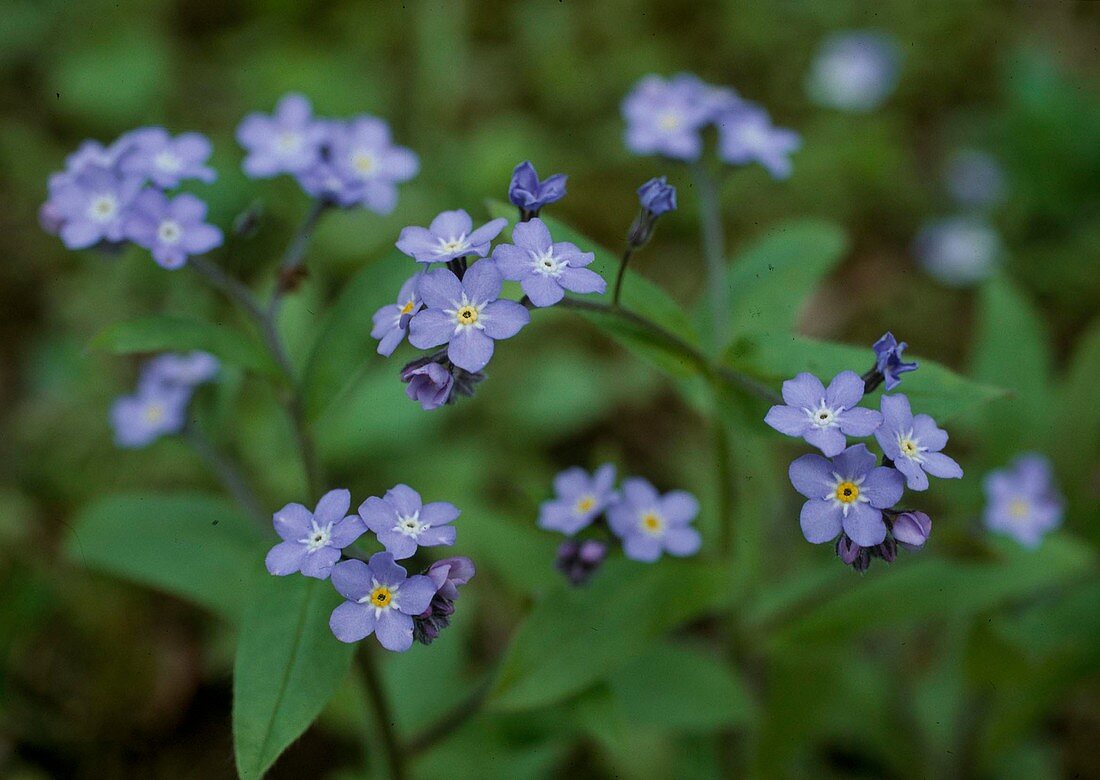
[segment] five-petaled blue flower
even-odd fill
[[[919,365],[915,362],[903,362],[902,353],[908,346],[905,342],[898,342],[892,333],[888,331],[874,343],[872,347],[876,358],[875,370],[884,376],[886,390],[893,390],[901,381],[900,374],[916,370]]]
[[[957,462],[941,452],[948,439],[948,434],[937,427],[933,418],[926,414],[913,415],[908,398],[904,394],[884,395],[881,400],[883,423],[875,432],[875,436],[883,452],[906,478],[908,487],[913,490],[925,490],[928,486],[928,474],[942,478],[962,478],[963,471]]]
[[[410,323],[409,343],[418,348],[427,349],[448,344],[448,358],[454,365],[471,372],[480,371],[489,362],[494,350],[494,340],[510,338],[531,320],[528,310],[516,302],[498,299],[502,289],[503,278],[493,261],[480,261],[471,266],[461,281],[449,269],[436,269],[425,274],[419,285],[419,291],[426,308],[414,315]]]
[[[543,529],[557,531],[571,536],[586,527],[616,500],[617,495],[614,489],[615,467],[611,464],[604,464],[591,476],[582,468],[574,467],[561,472],[554,479],[555,499],[541,503],[538,524]]]
[[[725,113],[717,119],[719,138],[719,156],[725,162],[732,165],[760,164],[776,179],[784,179],[790,176],[793,166],[788,156],[802,147],[799,134],[789,129],[774,127],[767,112],[759,106],[744,103]]]
[[[627,123],[625,140],[627,147],[634,153],[643,155],[658,154],[678,160],[693,161],[699,158],[703,148],[700,130],[714,118],[715,104],[701,88],[702,81],[689,74],[680,74],[666,81],[657,75],[650,75],[639,81],[631,93],[627,95],[622,104],[622,113]]]
[[[507,220],[502,218],[495,219],[474,230],[471,217],[464,209],[441,212],[427,228],[412,226],[403,229],[396,244],[399,250],[422,263],[445,262],[469,255],[484,257],[488,254],[490,244],[507,224]]]
[[[849,447],[831,460],[816,454],[805,455],[792,462],[789,468],[789,478],[796,490],[808,499],[801,509],[800,526],[807,541],[818,544],[833,540],[843,531],[860,547],[872,547],[883,542],[886,537],[886,529],[881,510],[892,507],[900,499],[904,489],[904,477],[896,469],[876,466],[876,458],[862,443]]]
[[[830,457],[839,454],[846,447],[846,436],[870,436],[882,424],[882,415],[877,411],[857,406],[864,394],[864,381],[852,371],[843,371],[834,378],[827,389],[814,375],[800,372],[794,379],[783,382],[782,393],[786,405],[774,405],[766,415],[765,422],[775,429],[789,436],[801,437]]]
[[[647,562],[656,561],[664,551],[675,556],[688,556],[697,552],[701,545],[701,538],[698,531],[689,525],[699,513],[699,503],[693,495],[685,491],[675,490],[662,495],[644,478],[630,478],[623,481],[620,500],[611,505],[607,512],[608,522],[613,532],[622,539],[624,552],[631,559]]]
[[[516,166],[509,187],[508,194],[510,202],[528,214],[537,214],[542,207],[561,200],[566,194],[567,175],[563,174],[554,174],[540,181],[535,168],[530,161],[525,161]]]
[[[538,218],[516,224],[513,233],[513,244],[500,244],[494,249],[492,257],[505,280],[520,281],[522,289],[536,307],[550,306],[561,301],[566,290],[578,293],[602,293],[606,291],[606,281],[598,274],[585,267],[594,262],[594,252],[583,252],[570,242],[554,242],[546,225]]]
[[[1027,453],[1016,458],[1008,467],[989,473],[982,482],[987,501],[983,513],[984,524],[992,531],[1009,535],[1026,547],[1037,547],[1044,535],[1061,524],[1065,504],[1055,484],[1050,461],[1046,456],[1036,453]]]
[[[74,175],[61,174],[50,179],[49,198],[43,209],[50,214],[49,229],[55,229],[67,249],[81,249],[93,246],[101,242],[117,243],[126,239],[125,230],[130,206],[141,189],[144,182],[140,176],[119,173],[118,169],[88,165]]]
[[[116,445],[121,448],[132,449],[145,447],[160,437],[181,432],[186,421],[187,406],[191,396],[191,388],[177,384],[142,382],[135,394],[121,397],[115,400],[110,411],[110,419],[114,433]]]
[[[357,642],[374,633],[383,647],[391,651],[402,652],[408,650],[413,642],[413,618],[428,610],[438,586],[430,577],[422,575],[407,576],[406,570],[395,562],[393,554],[382,551],[373,555],[367,563],[357,559],[348,560],[338,563],[332,571],[332,584],[347,601],[335,608],[330,617],[329,626],[338,640],[348,643]]]
[[[460,511],[456,506],[447,502],[423,503],[419,494],[407,485],[400,484],[387,491],[383,498],[369,497],[358,508],[359,515],[389,552],[398,560],[411,557],[419,547],[454,545],[457,531],[451,523],[458,518]]]
[[[283,173],[296,174],[305,171],[320,160],[322,145],[326,138],[326,125],[313,116],[311,104],[307,98],[298,94],[289,94],[280,99],[272,116],[256,113],[246,116],[239,125],[236,132],[237,141],[249,152],[243,163],[244,173],[253,178],[269,178]]]
[[[182,267],[189,256],[202,254],[223,244],[223,235],[220,229],[205,222],[206,204],[190,193],[181,194],[171,199],[157,189],[146,189],[139,194],[133,203],[126,221],[125,236],[138,245],[150,250],[156,263],[164,268],[172,270]]]
[[[183,133],[174,138],[163,127],[148,127],[132,132],[129,136],[130,148],[121,158],[119,166],[122,172],[143,177],[155,186],[164,189],[173,188],[185,179],[197,179],[210,184],[216,179],[216,172],[205,164],[212,152],[211,144],[207,136],[194,132]]]
[[[410,319],[422,306],[417,290],[421,274],[417,273],[403,284],[398,294],[397,303],[384,306],[373,315],[373,328],[370,336],[380,341],[376,351],[385,357],[391,355],[404,339],[408,331]]]
[[[348,515],[351,497],[348,489],[331,490],[323,496],[312,513],[303,504],[289,503],[273,515],[273,523],[276,533],[284,540],[270,550],[265,561],[268,572],[277,576],[285,576],[300,571],[303,575],[319,579],[327,579],[341,556],[341,550],[350,545],[368,530],[359,515]]]

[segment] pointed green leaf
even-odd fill
[[[239,775],[246,780],[262,777],[283,751],[309,727],[347,676],[355,645],[342,643],[334,637],[328,626],[329,615],[340,599],[329,582],[294,575],[286,578],[271,577],[244,617],[240,632],[234,669],[233,728],[236,763]]]
[[[203,350],[214,355],[223,361],[259,373],[278,375],[278,369],[261,347],[240,332],[229,327],[171,315],[154,315],[113,324],[98,333],[91,341],[91,346],[117,354],[128,354],[149,352]]]

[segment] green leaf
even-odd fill
[[[271,578],[245,615],[238,642],[234,672],[233,709],[233,730],[237,769],[242,779],[259,778],[268,770],[282,752],[310,726],[347,676],[355,645],[342,643],[333,636],[328,626],[329,613],[341,601],[329,582],[298,576]]]
[[[1060,534],[1049,535],[1039,550],[1027,550],[1007,541],[995,550],[993,560],[974,562],[932,558],[904,561],[872,577],[854,579],[839,593],[822,593],[823,602],[790,621],[773,634],[773,640],[789,648],[809,648],[832,642],[849,642],[864,631],[911,625],[919,621],[955,616],[968,616],[1035,595],[1093,570],[1097,566],[1094,553],[1078,541]]]
[[[255,526],[223,499],[195,493],[169,494],[113,494],[98,499],[78,513],[65,544],[65,555],[87,567],[163,590],[231,618],[239,617],[263,576],[264,545]]]
[[[1100,463],[1100,405],[1096,398],[1100,382],[1100,320],[1096,320],[1080,340],[1074,352],[1059,397],[1061,402],[1055,406],[1059,410],[1053,451],[1059,477],[1071,500],[1071,516],[1089,517],[1100,502],[1093,482],[1089,477]],[[1092,533],[1095,540],[1098,530],[1093,523]]]
[[[819,341],[800,336],[768,336],[760,335],[738,339],[728,351],[725,360],[730,367],[767,383],[778,390],[782,382],[801,372],[810,372],[826,383],[839,372],[849,369],[861,374],[873,364],[873,354],[869,346],[864,348],[831,342]],[[931,360],[917,357],[920,366],[917,371],[905,374],[901,386],[896,390],[910,397],[914,412],[929,414],[939,422],[969,412],[1006,394],[1003,389],[972,381]]]
[[[699,346],[699,337],[687,314],[663,289],[628,268],[623,281],[621,301],[623,309],[643,316],[668,333],[670,337],[662,336],[627,316],[609,311],[583,311],[582,315],[608,335],[639,356],[674,376],[689,376],[698,372],[698,363],[686,356],[677,342],[682,342],[697,350]],[[589,268],[602,276],[609,283],[606,296],[576,296],[578,300],[595,302],[610,305],[612,290],[620,263],[620,256],[567,225],[551,217],[541,217],[555,241],[573,243],[583,251],[593,251],[595,259]],[[517,218],[515,207],[497,201],[489,201],[488,207],[492,216],[510,220],[504,236],[508,241]]]
[[[395,302],[401,284],[415,272],[410,259],[395,249],[383,257],[373,261],[355,275],[344,287],[314,345],[303,374],[302,387],[307,415],[311,419],[317,419],[337,399],[342,397],[369,363],[379,363],[384,359],[376,353],[377,341],[370,336],[373,315],[381,306]]]
[[[1041,448],[1050,434],[1052,410],[1051,348],[1043,319],[1022,292],[1006,277],[998,276],[984,284],[979,295],[978,323],[974,345],[973,375],[976,379],[1009,389],[1011,395],[997,400],[982,409],[978,423],[982,432],[981,442],[996,463],[1002,462],[1006,454],[1024,448]]]
[[[820,282],[837,266],[847,250],[847,239],[842,229],[830,222],[809,219],[785,222],[767,232],[735,257],[726,275],[726,292],[729,305],[727,317],[728,330],[714,341],[724,348],[733,337],[755,333],[786,334],[794,330],[806,300]],[[704,296],[697,321],[701,330],[710,322],[709,299]]]
[[[278,375],[278,369],[267,354],[256,344],[238,331],[229,327],[170,315],[153,315],[144,318],[112,324],[96,335],[90,343],[93,348],[103,349],[114,354],[127,354],[166,351],[204,350],[226,362],[260,373]]]
[[[751,713],[751,701],[747,691],[730,664],[722,662],[711,653],[663,642],[649,647],[643,654],[623,665],[609,679],[609,684],[626,718],[635,723],[679,731],[709,731],[740,725],[748,721]]]
[[[547,593],[519,627],[504,659],[488,704],[497,710],[516,711],[548,705],[579,693],[643,651],[654,637],[714,608],[730,598],[730,576],[718,567],[695,562],[663,561],[661,566],[645,566],[623,560],[608,563],[585,588],[574,588],[564,583]]]

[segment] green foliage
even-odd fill
[[[642,652],[656,636],[720,605],[729,598],[729,576],[720,569],[699,563],[667,560],[660,566],[647,566],[629,561],[608,562],[589,585],[581,590],[562,583],[547,593],[518,629],[505,656],[488,704],[497,711],[525,710],[548,705],[581,692]]]
[[[91,346],[120,355],[166,351],[204,350],[230,364],[263,374],[277,374],[277,368],[271,359],[257,343],[242,334],[239,330],[221,325],[171,315],[154,315],[139,319],[115,323],[103,329],[92,339]]]
[[[296,576],[287,578],[269,578],[242,620],[234,665],[233,730],[237,770],[244,779],[261,778],[286,747],[308,728],[347,676],[355,646],[339,642],[328,629],[328,614],[341,601],[329,582]]]
[[[260,577],[266,577],[262,564],[263,546],[255,526],[223,499],[196,493],[166,494],[147,493],[106,495],[92,502],[75,517],[64,548],[68,557],[83,566],[171,593],[228,617],[237,618],[256,590]]]

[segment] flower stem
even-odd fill
[[[700,222],[704,254],[707,266],[707,281],[715,343],[723,343],[727,325],[728,296],[726,286],[726,267],[724,241],[719,202],[714,181],[701,162],[692,165],[692,172],[700,210]]]
[[[612,300],[612,306],[618,308],[620,304],[620,299],[621,289],[627,266],[633,252],[634,247],[628,245],[623,254],[614,285]]]
[[[428,749],[450,734],[479,711],[492,687],[494,678],[491,674],[465,698],[461,700],[458,704],[420,732],[406,743],[406,753],[414,754]]]
[[[393,715],[380,677],[369,648],[366,643],[360,643],[357,653],[358,660],[363,679],[367,689],[367,699],[380,739],[390,780],[403,780],[407,775],[402,751],[397,738]]]
[[[197,426],[189,423],[185,427],[182,433],[183,438],[203,461],[211,472],[220,480],[225,488],[249,515],[262,526],[266,527],[266,516],[255,494],[239,469],[228,456],[220,452]]]
[[[271,319],[275,318],[283,297],[297,286],[300,272],[304,264],[306,252],[313,234],[321,217],[330,205],[324,200],[319,199],[313,201],[308,212],[285,250],[280,264],[275,291],[268,308],[268,315]]]

